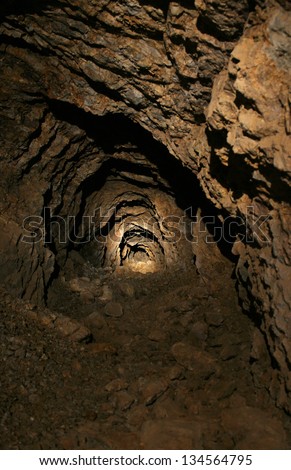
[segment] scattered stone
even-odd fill
[[[75,250],[71,250],[69,255],[69,259],[73,261],[73,263],[79,265],[79,266],[83,266],[85,262],[85,260],[81,254],[77,251]]]
[[[215,308],[215,305],[211,304],[209,308],[213,308],[213,310],[209,310],[205,313],[205,317],[206,323],[210,326],[218,327],[223,324],[224,320],[224,317],[222,313]]]
[[[135,406],[130,409],[128,414],[127,415],[127,420],[130,426],[134,426],[138,428],[142,427],[141,426],[148,418],[150,414],[149,408],[144,406],[144,404],[140,404]]]
[[[110,303],[106,304],[104,311],[107,316],[117,318],[123,316],[123,309],[122,305],[118,302],[108,302]]]
[[[98,415],[95,410],[87,410],[84,414],[84,418],[89,421],[95,421],[97,419]]]
[[[187,411],[184,406],[183,408],[174,400],[169,397],[162,398],[162,399],[157,401],[154,406],[154,414],[157,419],[166,419],[164,418],[174,419],[184,417],[186,417]]]
[[[174,306],[173,306],[168,310],[170,311],[179,313],[188,312],[192,310],[192,301],[190,300],[181,300]]]
[[[87,352],[90,354],[94,354],[105,353],[116,354],[117,352],[117,350],[112,344],[108,343],[91,343],[93,344],[89,344],[87,348]]]
[[[102,287],[101,295],[99,297],[99,301],[106,303],[111,301],[113,297],[113,293],[110,287],[106,284]]]
[[[210,396],[211,400],[216,401],[220,401],[230,397],[237,389],[237,385],[235,381],[228,380],[227,376],[223,378],[221,377],[219,381],[216,380],[211,389],[211,393]]]
[[[178,365],[173,365],[175,366],[171,367],[167,375],[167,376],[171,381],[178,380],[182,380],[185,376],[185,372],[184,368]]]
[[[141,439],[141,449],[162,450],[167,450],[174,449],[178,450],[189,449],[199,449],[203,448],[202,433],[202,427],[200,423],[193,420],[185,419],[164,419],[160,420],[149,420],[145,422],[142,428]]]
[[[84,342],[86,343],[92,341],[92,333],[88,328],[69,318],[64,316],[58,316],[54,322],[54,328],[58,331],[64,336],[73,341],[80,342]]]
[[[91,279],[87,277],[78,277],[80,278],[75,278],[70,280],[68,283],[70,290],[75,293],[78,293],[83,303],[88,304],[93,303],[98,293],[99,280],[97,279],[93,281],[89,280]]]
[[[203,344],[206,340],[208,336],[208,327],[206,323],[202,321],[197,321],[192,327],[190,331],[189,332],[189,337],[194,341],[192,342],[196,343],[200,345]]]
[[[42,325],[46,327],[54,327],[54,323],[58,317],[58,315],[46,309],[47,310],[41,311],[40,309],[37,313],[37,317],[36,319],[39,320]],[[35,319],[35,314],[36,312],[27,311],[27,316],[30,316],[28,317]],[[71,321],[71,318],[66,320]]]
[[[141,399],[145,404],[147,406],[152,405],[157,399],[163,395],[168,388],[168,382],[164,379],[157,379],[153,381],[148,381],[142,378],[140,379],[139,380],[139,390],[141,394]]]
[[[88,289],[80,292],[80,297],[83,303],[86,304],[90,304],[94,302],[95,300],[95,296],[96,292],[92,292],[92,291]]]
[[[285,430],[281,422],[278,418],[270,416],[269,412],[252,407],[246,406],[241,408],[225,409],[222,413],[222,425],[226,433],[230,433],[236,444],[234,449],[253,449],[278,450],[289,449]]]
[[[264,355],[258,351],[258,342],[254,336],[251,369],[249,364],[251,332],[247,328],[247,319],[238,312],[233,315],[232,305],[227,309],[218,297],[217,305],[224,317],[223,327],[209,326],[204,320],[209,304],[203,300],[195,312],[169,313],[164,309],[182,300],[172,296],[170,282],[167,293],[160,290],[160,278],[147,299],[127,298],[126,321],[109,320],[97,306],[82,309],[81,296],[69,295],[73,303],[72,314],[84,319],[88,331],[92,330],[98,341],[90,344],[68,344],[67,338],[75,334],[82,325],[80,322],[45,309],[26,309],[21,302],[17,314],[5,314],[6,306],[1,313],[6,334],[1,335],[0,351],[5,360],[5,372],[2,376],[5,384],[6,396],[1,402],[5,418],[4,423],[6,442],[11,446],[52,448],[56,446],[78,449],[150,448],[235,448],[277,446],[279,441],[288,445],[284,431],[284,413],[275,409],[269,396],[262,386],[262,374],[268,374],[268,368],[261,362]],[[257,420],[262,424],[251,434],[240,416],[237,421],[235,409],[263,409],[266,417],[248,416],[249,423]],[[187,299],[191,298],[193,280],[188,287],[185,280],[183,289]],[[266,437],[263,433],[262,423],[265,419],[267,426]],[[31,433],[24,433],[27,421],[31,427]],[[10,404],[10,397],[18,396],[18,401]],[[74,429],[76,422],[85,425]],[[271,431],[272,427],[278,435],[277,439]],[[231,419],[225,412],[232,410]],[[47,432],[42,428],[48,421]],[[61,436],[65,446],[59,445]],[[274,378],[273,387],[279,382]],[[149,279],[144,285],[151,285]]]
[[[100,403],[98,406],[98,414],[101,415],[109,416],[114,414],[115,412],[115,406],[113,406],[111,401],[107,401],[107,402]]]
[[[236,345],[230,344],[225,344],[221,350],[220,355],[221,359],[224,361],[230,360],[238,355],[238,348]]]
[[[121,378],[117,378],[108,383],[105,387],[105,390],[108,392],[117,392],[122,390],[126,390],[128,388],[128,384],[125,379]]]
[[[126,282],[121,282],[118,284],[118,288],[120,292],[124,295],[128,297],[133,298],[135,293],[134,287],[130,283]]]
[[[159,342],[163,342],[167,340],[167,333],[161,328],[153,328],[150,332],[148,336],[148,338],[152,341]]]
[[[268,354],[265,341],[263,335],[260,330],[256,329],[255,328],[253,335],[252,343],[252,347],[250,353],[250,358],[253,360],[257,361],[264,358]]]
[[[91,282],[89,278],[85,277],[81,277],[79,278],[75,278],[70,280],[69,283],[68,283],[71,290],[73,292],[79,293],[85,290],[90,288],[91,284]]]
[[[174,344],[171,349],[172,354],[178,363],[183,366],[189,370],[194,372],[196,377],[206,379],[216,372],[217,368],[216,361],[209,354],[190,345],[185,343],[180,342]]]
[[[66,438],[61,440],[62,448],[68,449],[72,448],[86,450],[116,450],[121,449],[128,450],[139,449],[139,443],[136,433],[130,431],[123,426],[120,430],[116,429],[112,424],[110,417],[108,421],[103,423],[88,421],[83,424],[69,433]]]
[[[122,411],[126,411],[134,404],[136,400],[134,396],[128,393],[127,391],[121,390],[115,394],[116,401],[116,405],[118,409]]]
[[[180,318],[180,322],[181,324],[184,328],[188,327],[191,322],[192,322],[193,318],[193,313],[191,312],[187,312]]]
[[[98,329],[101,329],[107,326],[106,320],[104,318],[99,312],[93,312],[88,316],[86,317],[85,322],[89,324],[89,325]]]

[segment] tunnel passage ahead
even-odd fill
[[[69,219],[72,226],[66,239],[65,229],[61,225],[47,224],[46,231],[49,235],[47,246],[53,250],[59,267],[56,272],[63,269],[67,259],[75,252],[95,268],[111,268],[143,273],[160,271],[174,265],[179,266],[193,265],[195,247],[191,242],[191,217],[204,202],[197,181],[193,175],[169,154],[165,148],[154,140],[151,135],[123,116],[108,116],[103,119],[79,119],[77,114],[73,125],[83,127],[93,147],[91,151],[95,158],[84,170],[77,173],[73,165],[70,170],[73,176],[67,176],[68,184],[64,179],[61,190],[62,197],[57,206],[52,200],[47,203],[52,206],[53,218],[61,217],[65,220]],[[57,116],[70,121],[72,115],[60,114],[57,109]],[[86,156],[78,153],[74,158],[86,162]],[[51,194],[53,200],[56,194]]]
[[[80,250],[84,257],[99,267],[122,267],[132,271],[147,272],[155,272],[172,265],[190,263],[192,258],[190,240],[186,240],[186,224],[190,222],[181,209],[177,206],[173,197],[157,188],[150,187],[146,188],[140,187],[116,177],[110,177],[106,182],[103,187],[90,202],[86,214],[95,211],[96,217],[93,231],[94,237],[89,243]]]
[[[290,10],[288,0],[227,2],[178,0],[174,2],[127,0],[120,2],[97,0],[86,2],[76,0],[22,1],[20,7],[11,8],[16,2],[1,0],[1,98],[0,219],[1,231],[0,282],[17,298],[21,297],[39,306],[51,306],[54,311],[46,321],[57,317],[56,325],[63,325],[59,312],[87,321],[91,314],[96,321],[95,342],[86,352],[92,355],[106,337],[113,357],[110,366],[123,361],[140,361],[139,377],[130,371],[126,378],[135,403],[142,395],[143,373],[151,367],[153,356],[157,362],[156,375],[170,376],[158,364],[165,358],[165,369],[174,360],[187,369],[187,387],[183,394],[183,380],[170,384],[173,401],[154,409],[155,418],[164,416],[168,409],[181,415],[177,402],[194,417],[201,416],[199,406],[205,399],[205,390],[213,389],[207,396],[214,405],[230,396],[226,408],[234,408],[234,424],[229,413],[217,418],[218,432],[201,431],[215,448],[221,427],[230,423],[236,426],[238,414],[253,424],[247,430],[240,419],[235,439],[224,440],[225,446],[247,446],[238,436],[247,436],[252,443],[254,423],[264,422],[257,430],[257,437],[278,429],[272,421],[262,419],[248,407],[268,406],[268,399],[260,394],[265,388],[279,407],[291,413],[290,282],[290,255],[288,251],[290,187],[288,160],[290,153],[290,126],[288,100],[290,84]],[[240,310],[234,315],[236,292],[230,295],[231,276],[214,244],[203,244],[203,235],[194,227],[197,243],[186,244],[174,243],[176,219],[164,224],[164,208],[170,204],[172,218],[191,207],[192,218],[207,211],[198,190],[197,178],[207,199],[218,212],[219,219],[238,218],[250,236],[250,241],[237,237],[234,255],[239,298],[250,320],[240,329],[246,319]],[[45,240],[23,243],[23,221],[28,217],[42,218],[47,207],[55,223],[47,220],[43,229]],[[215,380],[211,374],[197,382],[193,377],[198,368],[191,358],[210,359],[204,348],[211,356],[220,357]],[[8,420],[14,381],[13,372],[3,407],[3,416]],[[260,222],[265,217],[266,242],[257,239],[254,219]],[[8,328],[3,336],[4,352],[10,352],[9,319]],[[19,410],[17,401],[13,405],[15,417],[30,408],[26,401]],[[36,365],[20,360],[20,376]],[[93,213],[96,217],[89,231],[82,220]],[[113,413],[120,413],[120,395],[114,395]],[[191,284],[177,292],[175,284],[183,279]],[[184,347],[199,343],[199,355]],[[29,400],[35,403],[34,389],[29,381]],[[233,320],[237,323],[236,338],[230,339],[226,332],[234,332]],[[171,298],[160,292],[164,287],[176,294]],[[238,378],[244,370],[247,375],[244,388]],[[229,256],[232,243],[224,246],[224,253]],[[17,350],[16,358],[25,356],[23,349]],[[117,366],[111,368],[115,375],[121,374]],[[163,426],[156,429],[155,436],[163,433]],[[246,337],[251,322],[255,329]],[[116,318],[120,318],[119,328],[114,329]],[[252,384],[255,397],[249,397]],[[104,387],[107,361],[103,370]]]

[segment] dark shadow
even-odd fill
[[[227,143],[227,130],[225,129],[219,131],[207,131],[208,141],[211,148],[210,165],[210,175],[216,180],[225,188],[229,191],[231,190],[234,198],[239,198],[245,193],[252,197],[256,196],[256,186],[252,180],[252,174],[253,170],[245,161],[244,155],[234,155]],[[228,152],[229,156],[227,166],[223,165],[217,154],[217,149],[218,151],[223,148],[228,148]]]
[[[169,6],[170,0],[143,0],[140,2],[141,4],[150,5],[158,9],[162,10],[164,16],[166,19]]]
[[[280,202],[284,201],[290,204],[291,199],[290,190],[290,184],[288,180],[288,176],[285,171],[281,171],[271,165],[267,165],[264,167],[259,169],[265,179],[271,183],[271,187],[269,190],[273,198],[278,200]]]
[[[222,4],[222,7],[217,1],[216,12],[210,7],[205,10],[206,11],[201,12],[197,20],[197,27],[200,32],[214,37],[220,41],[232,41],[237,39],[241,36],[245,24],[247,20],[250,9],[253,5],[247,5],[246,2],[235,2],[234,0],[231,2],[226,2],[226,5]],[[235,8],[235,14],[233,11]]]
[[[273,199],[279,202],[290,202],[290,189],[287,181],[284,181],[284,172],[277,169],[273,166],[266,164],[260,167],[260,172],[267,181],[265,184],[264,179],[257,181],[253,179],[253,168],[247,163],[245,155],[234,154],[227,143],[227,129],[217,131],[213,130],[207,132],[208,138],[208,142],[211,148],[210,165],[210,174],[215,179],[225,188],[229,191],[232,191],[233,197],[236,199],[240,198],[243,194],[247,194],[252,199],[258,195],[261,187],[265,185],[267,191],[269,191]],[[229,156],[227,166],[223,165],[216,151],[227,147]],[[267,188],[267,182],[272,186]]]
[[[222,31],[220,30],[218,26],[206,17],[201,15],[199,15],[196,25],[198,30],[202,33],[205,34],[212,36],[221,41],[224,41],[228,39],[227,35]]]
[[[250,12],[254,11],[258,3],[261,3],[256,0],[248,0],[248,2],[249,12]]]
[[[25,14],[30,13],[39,13],[51,6],[54,8],[62,4],[57,0],[1,0],[0,9],[0,22],[2,22],[7,16],[12,15],[16,16]]]
[[[189,218],[195,220],[198,208],[201,208],[203,216],[210,216],[214,222],[208,227],[223,254],[234,262],[235,258],[231,253],[232,244],[236,234],[232,235],[225,242],[224,237],[215,237],[225,229],[218,218],[218,212],[206,198],[195,175],[191,170],[183,166],[174,156],[170,154],[165,146],[154,139],[152,134],[122,114],[111,114],[101,117],[96,116],[70,104],[50,99],[48,103],[51,110],[58,119],[77,126],[85,131],[87,136],[95,140],[97,147],[102,149],[109,156],[96,173],[90,176],[81,183],[79,190],[82,194],[82,200],[77,221],[82,218],[88,198],[95,192],[101,189],[110,174],[122,171],[151,176],[151,170],[144,166],[118,159],[114,157],[118,152],[121,145],[130,144],[129,152],[137,152],[143,155],[156,167],[159,174],[167,183],[168,187],[158,186],[161,191],[166,191],[172,194],[176,201],[177,206],[187,213]],[[146,187],[146,184],[137,181],[133,181],[137,188]]]
[[[96,141],[96,145],[104,150],[108,155],[112,155],[117,152],[117,146],[130,143],[135,147],[135,151],[140,153],[147,157],[150,162],[157,166],[160,176],[166,180],[175,195],[178,206],[184,209],[194,205],[198,206],[203,195],[196,177],[190,170],[185,167],[169,153],[165,146],[154,139],[150,133],[123,115],[119,114],[112,114],[101,117],[96,116],[72,105],[67,103],[56,101],[49,101],[50,108],[58,119],[63,120],[84,130],[88,136]],[[119,170],[129,171],[133,170],[145,175],[150,173],[145,167],[140,166],[138,171],[138,165],[118,160],[118,162],[109,161],[103,164],[103,168],[106,175],[98,175],[99,184],[106,178],[110,169],[117,166]],[[86,188],[87,198],[96,188],[96,177],[93,175],[83,183]]]

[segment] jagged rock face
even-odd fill
[[[288,230],[290,226],[290,112],[288,93],[290,89],[291,44],[290,40],[291,14],[278,9],[273,9],[264,15],[265,22],[261,25],[256,24],[247,30],[234,49],[227,69],[218,76],[214,86],[212,100],[208,109],[209,137],[213,145],[209,159],[202,171],[205,176],[203,182],[205,190],[210,197],[240,220],[245,222],[250,235],[234,245],[233,252],[239,255],[236,270],[239,282],[239,289],[244,307],[248,310],[254,308],[260,315],[259,321],[264,332],[272,356],[279,365],[282,374],[287,378],[286,390],[290,392],[290,366],[291,362],[290,331],[290,240]],[[280,401],[289,404],[282,386]],[[275,382],[274,377],[269,380]]]
[[[18,295],[39,303],[43,302],[50,282],[57,268],[64,264],[70,250],[77,247],[85,258],[95,253],[98,264],[134,267],[139,263],[142,270],[154,270],[178,262],[180,252],[185,253],[184,263],[199,248],[168,244],[174,226],[159,225],[160,220],[170,215],[180,221],[185,209],[203,205],[196,199],[203,196],[212,204],[213,212],[221,221],[228,220],[234,227],[229,248],[237,258],[236,269],[240,297],[246,310],[256,317],[274,361],[274,369],[265,380],[271,382],[271,392],[279,404],[290,411],[290,372],[291,356],[290,337],[290,252],[288,246],[290,167],[290,102],[288,96],[290,77],[290,2],[187,0],[174,2],[132,0],[116,1],[54,0],[45,2],[23,1],[19,8],[15,2],[4,1],[1,5],[1,195],[1,280]],[[81,219],[92,216],[96,207],[103,207],[102,218],[93,221],[94,233],[101,237],[113,220],[117,235],[98,251],[93,242],[80,248],[77,241],[86,239],[89,228],[82,232]],[[67,223],[51,230],[39,223],[46,207]],[[182,201],[177,205],[174,200],[182,194]]]

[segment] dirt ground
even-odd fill
[[[48,299],[49,308],[40,308],[20,300],[13,299],[2,289],[0,297],[1,324],[0,337],[1,360],[0,379],[0,430],[1,449],[291,449],[291,433],[290,418],[276,408],[267,391],[254,376],[251,366],[252,361],[251,340],[254,330],[253,323],[239,308],[234,282],[229,273],[218,267],[216,278],[205,278],[192,269],[143,275],[120,272],[113,273],[109,270],[71,269],[69,265],[52,287]]]

